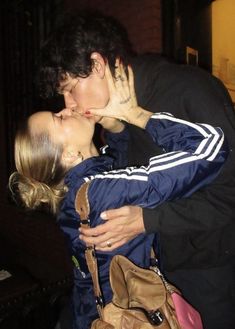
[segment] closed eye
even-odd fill
[[[64,119],[63,116],[63,114],[56,113],[55,115],[54,113],[54,117],[61,121]]]

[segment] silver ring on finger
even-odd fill
[[[122,77],[120,74],[115,77],[115,81],[122,81],[122,82],[126,80],[124,79],[126,78]]]

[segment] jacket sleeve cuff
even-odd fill
[[[158,212],[156,208],[154,209],[143,208],[143,218],[145,230],[147,234],[154,233],[158,232],[159,230],[159,225]]]

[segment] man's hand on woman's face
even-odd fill
[[[80,237],[86,244],[90,244],[95,245],[95,249],[103,251],[110,251],[119,247],[136,237],[139,234],[145,232],[144,224],[143,221],[142,208],[135,206],[125,206],[118,209],[108,210],[102,213],[101,217],[106,220],[106,222],[94,228],[80,228]]]

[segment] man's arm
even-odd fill
[[[224,193],[223,187],[218,184],[212,184],[196,192],[188,198],[177,200],[173,202],[166,202],[153,209],[143,209],[144,225],[147,233],[158,232],[170,235],[194,234],[200,232],[211,232],[220,229],[222,230],[233,218],[234,206],[234,198],[232,193],[229,197]]]
[[[166,202],[153,209],[142,209],[136,206],[127,206],[117,209],[108,210],[102,213],[101,217],[107,221],[105,223],[89,230],[82,230],[82,237],[85,242],[93,242],[96,246],[97,250],[111,250],[122,245],[133,238],[140,233],[144,232],[149,233],[154,232],[167,233],[168,235],[187,234],[198,232],[209,232],[226,226],[233,217],[233,194],[228,198],[222,195],[223,189],[218,196],[219,185],[213,184],[195,193],[188,198],[178,200],[171,202]],[[110,240],[114,241],[112,248],[106,248],[107,234]],[[230,188],[232,193],[232,185]],[[215,193],[214,189],[218,192]]]

